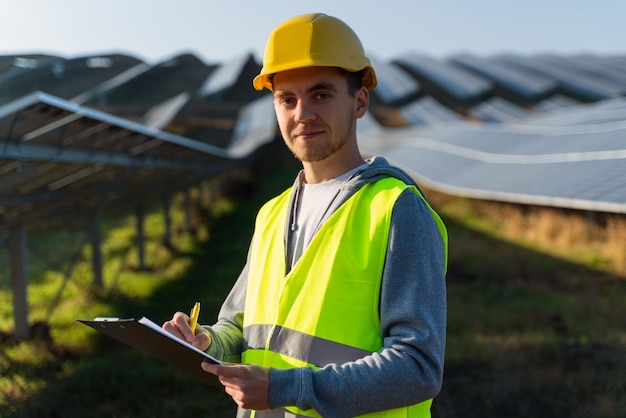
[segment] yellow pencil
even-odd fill
[[[194,305],[190,314],[190,320],[189,325],[193,333],[195,334],[195,330],[197,323],[199,315],[200,309],[200,303],[196,302]]]

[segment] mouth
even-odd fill
[[[296,133],[294,136],[295,139],[300,139],[306,141],[311,140],[319,136],[324,132],[321,131],[303,131],[305,132]]]

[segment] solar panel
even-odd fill
[[[524,118],[528,116],[528,111],[520,107],[498,97],[496,97],[480,103],[469,110],[470,115],[485,122],[495,122],[500,123],[516,121]]]
[[[441,191],[458,195],[528,204],[553,205],[577,209],[626,213],[626,102],[626,98],[612,101],[610,106],[588,105],[587,110],[597,117],[580,124],[545,125],[533,124],[533,120],[513,125],[480,125],[460,123],[447,127],[405,129],[373,135],[361,144],[370,153],[380,153],[407,169],[428,186]],[[616,112],[622,112],[621,118],[616,118]],[[385,145],[371,146],[376,142]],[[602,117],[603,112],[610,116]]]
[[[606,124],[614,122],[620,123],[626,120],[626,106],[624,100],[620,99],[606,100],[590,105],[571,105],[550,111],[536,114],[527,120],[527,124],[553,126],[582,125],[595,125]]]
[[[451,62],[465,68],[477,73],[522,99],[529,101],[537,101],[553,93],[557,86],[557,84],[554,80],[539,74],[526,73],[514,70],[496,61],[481,58],[468,54],[459,54],[451,57]]]
[[[426,80],[433,84],[444,91],[455,99],[464,102],[478,102],[491,92],[491,84],[483,78],[458,68],[439,60],[423,55],[413,53],[400,57],[396,61],[400,66],[416,76],[420,77],[418,81],[422,83]]]
[[[544,99],[537,103],[532,106],[536,111],[546,113],[558,110],[579,104],[580,102],[566,96],[558,94],[549,97]]]
[[[391,105],[398,103],[406,102],[417,97],[420,93],[420,86],[418,82],[398,66],[384,62],[374,57],[370,57],[372,64],[375,69],[378,82],[378,86],[374,89],[374,93],[381,99],[383,103]]]
[[[208,76],[197,92],[198,96],[202,97],[210,95],[235,85],[245,66],[253,57],[249,53],[237,56],[220,66]]]
[[[626,85],[626,73],[624,72],[624,68],[613,64],[613,60],[608,58],[595,56],[574,56],[570,57],[562,57],[565,59],[573,63],[579,70],[588,73],[591,77],[600,78],[607,80],[611,80],[624,88]],[[623,89],[621,93],[625,93]]]
[[[155,106],[149,110],[143,119],[142,124],[149,128],[156,129],[162,129],[167,126],[178,113],[183,106],[190,100],[190,94],[186,92],[183,92]]]
[[[106,195],[131,196],[153,193],[163,193],[183,183],[231,168],[235,165],[237,159],[245,158],[274,137],[269,134],[258,138],[259,130],[245,133],[245,141],[236,143],[233,149],[222,149],[197,141],[164,132],[42,93],[35,93],[31,95],[0,108],[0,216],[0,225],[6,227],[16,220],[33,222],[52,222],[52,213],[73,212],[72,207],[86,208],[95,205]],[[256,118],[247,129],[258,129]]]
[[[277,127],[272,94],[266,94],[265,96],[245,106],[240,113],[237,122],[229,148],[231,155],[243,157],[250,155],[253,151],[270,142],[276,137]]]
[[[134,72],[128,73],[126,77],[115,80],[110,79],[105,82],[104,86],[97,87],[79,101],[75,99],[80,104],[112,114],[136,121],[141,121],[152,108],[182,93],[195,93],[209,74],[214,70],[214,66],[207,65],[196,57],[189,54],[181,54],[167,59],[153,66],[136,68]]]
[[[34,229],[85,221],[108,201],[116,202],[110,207],[123,210],[140,199],[150,201],[189,187],[207,176],[237,167],[277,134],[270,94],[254,91],[249,84],[259,67],[252,56],[239,56],[222,66],[208,65],[191,54],[182,54],[152,66],[129,56],[126,67],[113,70],[109,56],[91,56],[70,60],[41,54],[0,58],[0,108],[0,233],[11,232],[12,247],[26,249],[22,224]],[[374,59],[380,85],[373,93],[369,112],[357,122],[359,144],[364,155],[383,155],[400,164],[424,184],[442,192],[484,199],[621,213],[626,213],[626,102],[624,98],[625,56],[595,57],[532,56],[504,55],[481,58],[465,54],[444,60],[411,53],[387,64]],[[15,294],[16,334],[27,331],[26,279],[17,272],[15,281],[24,284]],[[33,85],[64,97],[59,98],[43,92],[31,93]],[[17,250],[11,256],[25,260]],[[591,106],[579,103],[599,101]]]
[[[140,63],[131,67],[117,75],[98,84],[85,91],[78,95],[71,98],[70,101],[80,104],[84,104],[96,97],[105,95],[108,92],[128,82],[132,79],[144,73],[152,67],[145,63]]]
[[[18,68],[0,75],[0,105],[7,103],[37,90],[46,92],[61,98],[69,99],[82,93],[96,85],[112,78],[140,63],[138,59],[122,55],[102,55],[82,57],[73,59],[67,59],[54,58],[38,61],[34,68]]]
[[[550,55],[544,55],[536,57],[537,61],[548,66],[552,71],[557,70],[562,71],[568,74],[574,74],[578,76],[586,82],[595,85],[603,91],[610,97],[617,97],[626,94],[626,84],[616,80],[611,77],[611,71],[605,70],[599,73],[588,65],[565,57]]]
[[[560,89],[574,96],[586,101],[595,101],[607,99],[619,96],[619,90],[612,86],[607,84],[596,78],[588,77],[578,74],[570,68],[569,71],[551,63],[543,62],[538,56],[522,57],[514,55],[501,55],[493,58],[497,62],[513,68],[522,68],[526,71],[531,71],[536,74],[540,74],[553,78],[558,84]]]
[[[410,125],[443,125],[450,122],[459,121],[464,119],[464,117],[458,113],[451,110],[431,97],[425,97],[425,98],[409,103],[401,108],[401,113]]]

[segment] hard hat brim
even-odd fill
[[[256,90],[260,91],[265,88],[273,92],[273,85],[271,81],[272,76],[283,71],[316,66],[321,66],[318,64],[307,63],[302,65],[292,65],[286,68],[271,73],[267,73],[262,70],[253,80],[253,85]],[[363,85],[367,90],[371,90],[375,88],[377,84],[377,80],[375,72],[372,66],[369,65],[362,68],[354,68],[336,67],[352,72],[363,71],[363,78],[362,76]]]

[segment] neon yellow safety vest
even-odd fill
[[[242,362],[276,368],[309,367],[317,369],[332,363],[340,364],[355,361],[383,348],[378,308],[380,288],[393,206],[402,192],[408,188],[423,197],[415,187],[407,185],[397,179],[389,177],[364,186],[332,214],[313,238],[301,257],[290,272],[286,273],[285,229],[289,208],[291,189],[270,201],[259,211],[250,257],[243,334],[247,347],[242,354]],[[413,406],[364,415],[366,417],[430,417],[431,399]],[[250,417],[320,417],[314,410],[304,410],[294,407],[288,407],[281,411],[249,412]],[[447,249],[447,234],[441,219],[431,208],[432,213]]]

